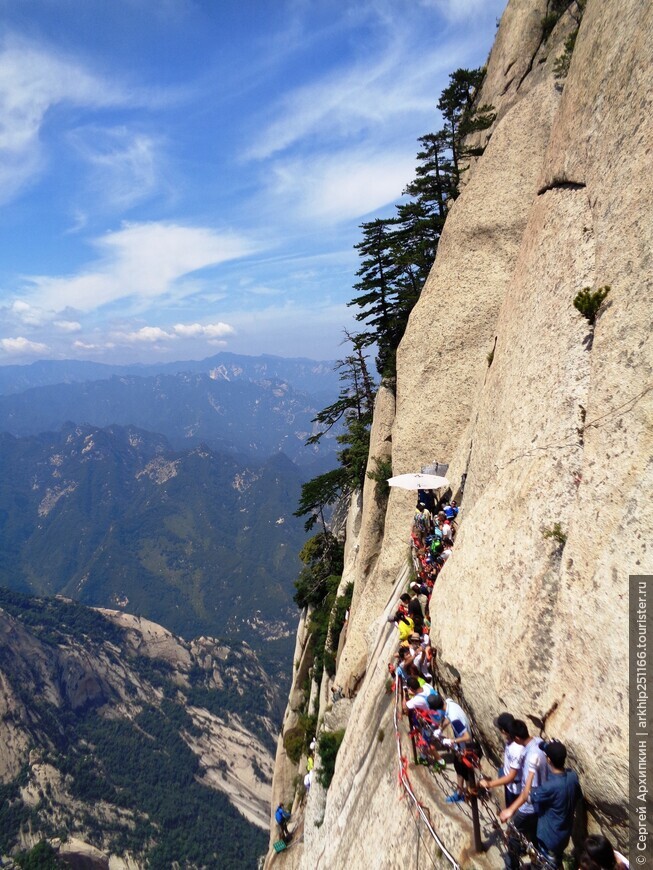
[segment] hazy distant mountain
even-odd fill
[[[253,868],[266,845],[271,785],[272,760],[278,716],[274,685],[246,644],[226,646],[206,637],[186,643],[155,624],[122,614],[102,614],[72,602],[27,598],[0,588],[0,774],[0,861],[29,834],[30,843],[47,836],[71,867],[109,867],[109,854],[124,857],[126,866],[168,870],[171,866]],[[60,846],[62,831],[69,841]],[[55,866],[32,862],[29,866]]]
[[[291,653],[290,631],[296,614],[292,601],[293,584],[299,565],[297,554],[305,538],[302,521],[292,516],[299,497],[301,475],[297,467],[281,453],[258,463],[234,454],[219,454],[201,446],[189,451],[173,452],[163,437],[129,427],[66,426],[61,432],[23,438],[0,434],[0,583],[15,590],[43,594],[60,593],[88,604],[117,608],[153,619],[187,638],[203,633],[242,637],[267,655]]]
[[[339,389],[338,374],[333,370],[334,361],[317,361],[301,358],[285,358],[269,355],[263,355],[255,357],[223,352],[202,360],[180,361],[168,363],[111,365],[87,361],[69,360],[41,360],[28,365],[14,365],[0,366],[0,394],[12,394],[35,387],[55,384],[80,382],[110,378],[115,375],[153,376],[159,374],[173,374],[184,372],[209,374],[213,377],[229,380],[249,380],[256,381],[274,379],[285,381],[295,390],[306,392],[314,396],[321,406],[333,401]]]
[[[334,430],[315,447],[306,449],[305,440],[313,430],[312,420],[322,405],[306,393],[295,390],[288,382],[275,379],[251,380],[230,374],[233,370],[217,367],[209,374],[187,373],[138,377],[133,375],[113,376],[108,379],[37,387],[11,395],[0,396],[0,429],[20,437],[58,429],[68,421],[103,426],[114,424],[131,425],[164,434],[177,449],[205,443],[214,448],[229,449],[262,457],[281,451],[302,465],[323,461],[323,468],[330,464],[336,447]]]

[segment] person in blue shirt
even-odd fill
[[[290,836],[290,833],[287,826],[287,821],[291,818],[291,813],[285,810],[282,803],[280,803],[275,812],[275,820],[280,830],[281,836],[284,840],[288,840]]]
[[[573,771],[565,767],[567,752],[566,747],[559,740],[539,744],[547,759],[549,774],[547,780],[540,786],[531,790],[530,795],[537,817],[537,846],[543,851],[551,855],[559,866],[565,849],[569,842],[571,835],[576,804],[583,797],[577,774]]]

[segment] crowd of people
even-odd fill
[[[389,666],[401,690],[403,711],[408,716],[417,762],[442,771],[451,763],[456,775],[456,787],[446,800],[453,805],[474,796],[488,795],[495,789],[503,791],[503,807],[497,819],[508,826],[502,834],[507,845],[506,864],[509,870],[520,868],[525,851],[536,856],[536,863],[551,868],[561,866],[562,856],[570,841],[576,808],[583,795],[577,774],[567,766],[567,750],[563,743],[531,735],[526,723],[509,712],[501,712],[494,721],[505,745],[502,767],[494,778],[479,776],[482,751],[467,713],[453,699],[443,697],[436,687],[435,651],[430,642],[429,604],[434,585],[454,546],[459,509],[455,501],[437,503],[433,493],[419,491],[411,536],[416,578],[401,596],[389,620],[395,624],[397,632],[397,651]],[[629,865],[627,860],[613,849],[605,837],[593,836],[586,840],[577,860],[582,870],[621,870]]]
[[[482,776],[480,765],[482,749],[466,711],[455,700],[443,696],[436,686],[436,652],[430,640],[430,599],[439,574],[451,555],[455,540],[459,510],[455,500],[438,502],[433,492],[420,490],[411,532],[412,552],[415,576],[407,591],[400,595],[389,621],[396,626],[397,648],[389,668],[401,694],[403,711],[408,718],[417,762],[442,772],[451,763],[456,777],[455,789],[445,800],[451,804],[462,803],[473,797],[487,799],[495,789],[503,796],[497,822],[508,826],[502,832],[507,870],[516,870],[523,865],[523,856],[527,853],[531,859],[531,865],[553,870],[562,866],[562,857],[570,842],[577,807],[583,796],[577,774],[567,766],[567,749],[559,740],[545,740],[531,734],[526,723],[505,710],[493,721],[504,743],[503,762],[495,777]],[[575,855],[575,864],[582,870],[627,870],[629,863],[603,835],[588,836]],[[280,834],[285,844],[291,839],[286,823],[290,816],[280,803],[275,815]],[[314,739],[308,757],[305,785],[307,792],[312,782]],[[343,696],[340,688],[333,686],[334,702]]]

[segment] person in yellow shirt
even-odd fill
[[[413,619],[405,614],[398,612],[397,613],[394,620],[397,626],[400,645],[408,645],[409,640],[414,631],[414,623]]]

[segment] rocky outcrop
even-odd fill
[[[388,432],[394,474],[409,472],[436,461],[449,464],[448,478],[464,504],[455,549],[439,579],[432,599],[433,631],[443,685],[470,711],[489,755],[500,750],[491,720],[506,708],[530,722],[534,731],[563,740],[584,787],[591,829],[601,829],[623,847],[627,830],[627,574],[653,572],[651,484],[653,480],[653,290],[650,159],[653,143],[653,70],[646,41],[653,25],[651,5],[588,0],[567,78],[556,80],[553,67],[578,16],[574,4],[544,41],[540,22],[549,5],[541,0],[510,0],[499,27],[479,101],[494,105],[498,118],[474,143],[485,152],[470,165],[462,192],[451,209],[432,269],[398,352],[396,408],[379,398],[374,422]],[[405,587],[413,496],[393,491],[388,502],[380,551],[355,578],[355,595],[347,638],[335,678],[345,684],[352,674],[366,670],[348,715],[347,729],[328,795],[312,791],[306,804],[303,843],[284,860],[287,867],[369,867],[365,844],[373,830],[375,867],[431,866],[419,828],[398,793],[392,705],[383,692],[393,640],[385,620],[394,597]],[[453,818],[417,769],[411,774],[434,824],[461,865],[476,860],[497,867],[497,855],[471,856],[469,824],[459,815]],[[574,307],[574,296],[585,287],[610,289],[593,325]]]
[[[188,643],[155,623],[119,612],[102,610],[102,617],[73,602],[29,599],[7,593],[0,610],[0,783],[15,807],[11,830],[2,830],[2,843],[27,850],[48,835],[69,865],[136,869],[147,865],[146,853],[131,848],[114,849],[114,837],[129,839],[131,832],[150,823],[147,812],[111,800],[113,786],[106,784],[106,799],[88,799],[83,780],[89,775],[84,763],[72,760],[71,749],[86,746],[85,754],[101,770],[102,756],[94,757],[93,738],[67,735],[74,722],[82,734],[97,734],[128,723],[147,736],[153,753],[169,754],[169,747],[156,741],[175,733],[198,760],[196,780],[210,790],[223,792],[242,816],[259,828],[268,828],[273,761],[269,746],[274,733],[276,690],[246,643],[230,648],[205,636]],[[66,831],[70,840],[60,845],[52,833]],[[256,699],[256,711],[243,700],[250,695]],[[161,717],[168,717],[168,731],[160,731]]]

